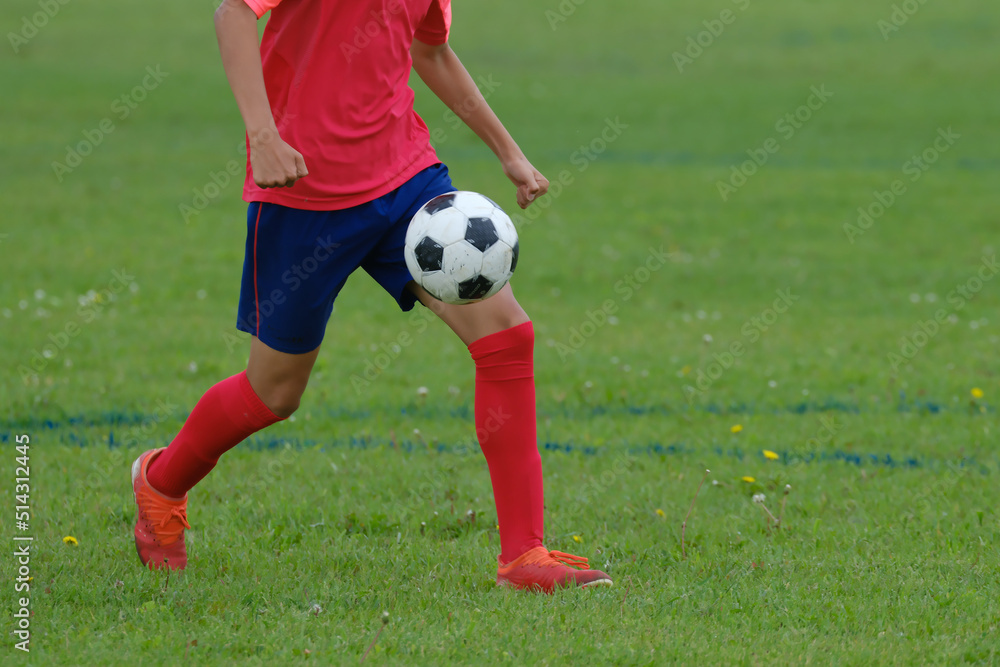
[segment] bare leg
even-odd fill
[[[434,298],[413,281],[409,286],[410,291],[414,293],[421,302],[436,314],[452,329],[467,346],[484,337],[530,321],[529,317],[516,300],[508,283],[498,294],[484,301],[462,305],[446,304]]]
[[[277,416],[284,418],[294,413],[298,408],[320,348],[303,354],[289,354],[272,349],[257,338],[253,337],[246,373],[251,386],[264,404]]]

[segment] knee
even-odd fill
[[[534,337],[533,327],[521,327],[521,325],[530,323],[531,321],[523,311],[517,312],[505,313],[501,318],[497,325],[499,331],[517,329],[522,337]]]
[[[515,330],[519,338],[533,338],[533,328],[519,326],[530,322],[530,318],[510,292],[500,293],[493,303],[487,302],[492,308],[491,317],[482,319],[488,323],[489,330],[482,333],[487,334],[510,330]]]
[[[270,397],[264,401],[273,414],[283,419],[289,417],[299,408],[300,404],[301,394],[285,393],[279,393]]]
[[[257,389],[258,396],[273,414],[283,419],[289,417],[299,408],[301,399],[305,388],[301,383],[293,382],[287,382],[266,386]]]

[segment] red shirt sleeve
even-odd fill
[[[275,7],[280,4],[281,0],[243,0],[254,12],[258,19]]]
[[[415,39],[430,45],[440,45],[445,43],[448,39],[452,16],[450,0],[431,0],[429,9],[421,24],[416,30]],[[262,2],[266,0],[252,0]]]

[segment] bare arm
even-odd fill
[[[302,155],[280,139],[267,97],[258,43],[257,16],[243,0],[224,0],[215,13],[215,25],[224,69],[246,127],[249,139],[251,166],[255,182],[261,187],[287,187],[308,174]]]
[[[549,181],[532,166],[514,140],[489,106],[465,68],[447,43],[439,46],[429,45],[414,39],[411,49],[414,69],[427,86],[483,140],[499,159],[506,175],[517,187],[517,200],[520,207],[525,209],[533,200],[547,193]]]

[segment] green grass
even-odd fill
[[[0,439],[9,444],[1,495],[8,518],[14,502],[14,435],[31,435],[32,652],[13,650],[14,592],[4,595],[4,664],[217,664],[356,663],[389,610],[391,617],[366,661],[375,664],[947,664],[1000,662],[1000,531],[997,438],[999,280],[992,276],[966,298],[948,300],[998,250],[1000,145],[994,60],[1000,10],[979,2],[928,3],[885,41],[876,23],[892,14],[892,3],[752,3],[681,73],[672,56],[732,3],[584,3],[552,31],[543,5],[457,3],[452,43],[472,72],[500,84],[489,100],[542,172],[573,178],[539,215],[523,219],[516,292],[535,322],[540,437],[546,474],[548,547],[587,555],[617,580],[614,589],[533,596],[493,588],[498,542],[486,465],[473,443],[471,366],[465,348],[440,324],[401,314],[367,277],[354,278],[341,296],[301,411],[234,450],[191,496],[190,568],[183,575],[145,572],[134,556],[128,465],[141,449],[168,442],[207,386],[243,368],[248,341],[233,331],[246,211],[233,184],[186,222],[180,210],[240,153],[241,125],[216,54],[209,3],[184,2],[150,9],[129,3],[67,4],[18,52],[0,48],[5,136],[0,148],[0,257],[7,278],[0,283]],[[422,117],[447,133],[439,148],[459,187],[486,192],[514,211],[513,193],[491,156],[466,129],[452,129],[440,104],[415,81]],[[60,183],[50,165],[109,116],[116,128]],[[725,202],[716,185],[771,136],[781,148]],[[851,244],[843,228],[898,178],[908,191]],[[949,127],[961,136],[919,180],[907,180],[903,165]],[[357,391],[350,379],[405,331],[415,339],[370,386]],[[789,139],[774,127],[822,84],[834,95]],[[111,105],[158,64],[169,76],[122,120]],[[608,118],[629,125],[584,171],[573,153],[599,136]],[[17,31],[38,4],[16,0],[0,7],[3,33]],[[108,288],[122,269],[135,285],[80,310],[78,297]],[[769,532],[755,492],[777,513],[786,483],[791,485],[780,533]],[[763,330],[753,323],[788,288],[798,299]],[[688,523],[685,559],[679,529],[705,468],[712,470]],[[912,356],[901,352],[939,312],[943,323]],[[635,272],[661,245],[673,259],[646,278]],[[611,300],[617,323],[590,328],[587,318]],[[629,298],[615,285],[627,275],[646,280]],[[26,366],[67,330],[64,346]],[[13,580],[16,562],[0,558],[3,579]],[[700,373],[720,375],[692,392]],[[734,342],[744,345],[731,363],[724,355]]]

